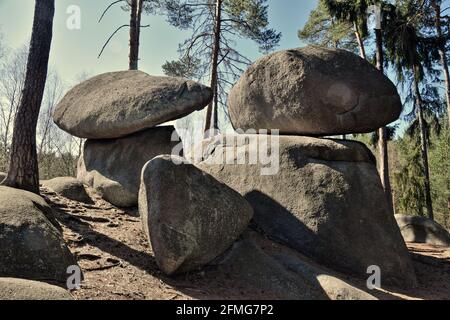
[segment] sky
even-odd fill
[[[54,25],[54,31],[50,59],[50,65],[55,68],[66,82],[74,82],[80,74],[85,73],[92,75],[112,71],[128,69],[128,29],[124,28],[114,37],[99,60],[97,57],[103,45],[112,32],[121,25],[129,23],[129,14],[121,10],[120,5],[113,7],[99,24],[98,20],[104,10],[113,0],[56,0],[56,7]],[[150,28],[143,29],[141,33],[141,40],[139,69],[153,75],[163,75],[161,67],[167,60],[178,59],[178,44],[189,36],[189,31],[182,31],[171,26],[166,22],[164,17],[145,15],[142,20],[143,25],[149,24]],[[302,27],[307,20],[310,12],[317,4],[317,0],[269,0],[269,19],[271,27],[282,33],[282,39],[278,49],[285,49],[303,46],[297,36],[298,29]],[[29,42],[33,18],[34,0],[0,0],[0,29],[4,36],[4,40],[9,47],[16,48]],[[67,11],[73,4],[81,9],[81,28],[73,30],[67,29],[67,21],[70,16]],[[250,41],[239,41],[238,45],[241,52],[253,61],[261,55],[254,44]]]

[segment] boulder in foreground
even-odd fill
[[[55,123],[63,130],[75,136],[91,139],[97,139],[118,138],[145,129],[150,128],[168,121],[180,118],[202,108],[208,104],[212,98],[212,89],[190,80],[180,78],[152,76],[140,71],[120,71],[98,75],[81,83],[70,90],[56,107],[53,117]]]
[[[60,287],[41,282],[34,281],[15,278],[0,278],[0,300],[72,300],[74,299],[68,291]]]
[[[279,51],[263,57],[248,68],[231,90],[228,99],[228,106],[231,121],[235,129],[279,129],[281,134],[326,135],[371,132],[397,119],[401,113],[402,105],[395,85],[384,75],[367,61],[352,53],[344,50],[309,46],[304,48]]]
[[[142,182],[139,195],[139,208],[144,230],[149,238],[159,267],[167,274],[181,273],[197,269],[205,265],[224,252],[239,236],[246,228],[253,214],[252,208],[240,194],[193,165],[188,163],[179,164],[183,159],[175,156],[163,155],[153,159],[146,164],[142,171]]]
[[[68,276],[66,272],[68,267],[78,263],[65,244],[60,233],[45,216],[51,209],[43,198],[26,191],[0,186],[0,277],[13,277],[36,280],[54,280],[65,283]]]

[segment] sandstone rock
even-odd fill
[[[233,126],[244,130],[253,129],[278,129],[284,134],[329,135],[373,131],[397,119],[401,113],[402,105],[395,86],[391,81],[368,62],[350,52],[343,50],[308,46],[308,47],[277,52],[263,57],[250,66],[231,90],[228,99],[228,109]]]
[[[42,181],[42,186],[60,195],[69,199],[81,202],[88,203],[93,203],[92,199],[88,195],[82,182],[75,178],[71,177],[58,177],[48,180]]]
[[[0,278],[0,300],[72,300],[74,299],[67,290],[60,287],[41,282],[34,281],[14,278]]]
[[[238,160],[244,155],[247,159],[265,144],[267,136],[257,135],[228,135],[219,136],[203,142],[203,153],[194,150],[194,156],[202,153],[202,159],[196,165],[239,192],[249,201],[254,210],[254,222],[259,229],[270,237],[303,253],[319,262],[336,270],[366,278],[368,266],[375,265],[381,267],[384,283],[402,286],[413,286],[416,282],[414,270],[406,247],[391,211],[388,206],[371,152],[361,143],[349,141],[323,139],[295,136],[274,136],[270,141],[268,152],[272,161],[259,157],[256,164],[238,164]],[[222,162],[227,158],[234,160],[234,164]],[[279,146],[275,143],[278,138]]]
[[[406,242],[428,243],[434,245],[450,247],[450,233],[444,228],[436,222],[430,219],[424,217],[396,214],[395,217],[403,237]]]
[[[170,154],[173,148],[180,143],[176,141],[171,141],[172,136],[177,140],[177,136],[173,126],[163,126],[153,128],[124,137],[116,139],[98,140],[87,140],[84,145],[83,152],[78,164],[77,175],[78,179],[94,189],[107,201],[115,205],[123,207],[136,206],[137,204],[140,181],[140,175],[143,165],[156,156],[162,154]]]
[[[65,244],[60,233],[45,216],[51,210],[43,198],[26,191],[0,186],[0,277],[13,277],[37,280],[56,280],[65,283],[68,276],[66,272],[68,266],[78,264]]]
[[[173,161],[184,161],[180,157],[164,155],[153,159],[146,164],[142,171],[142,181],[139,196],[139,208],[144,230],[150,240],[159,267],[167,274],[186,272],[200,268],[224,252],[239,236],[246,228],[253,214],[252,208],[241,195],[189,163],[177,164]]]
[[[53,116],[54,122],[62,129],[73,135],[84,138],[94,139],[117,138],[145,129],[150,128],[162,123],[182,117],[207,105],[212,98],[212,89],[195,82],[180,78],[151,76],[141,71],[121,71],[102,74],[94,77],[76,86],[68,92],[58,105]]]
[[[0,172],[0,182],[2,182],[7,176],[7,174],[3,172]]]
[[[328,271],[312,264],[305,258],[297,254],[288,248],[265,239],[256,233],[247,231],[243,234],[243,239],[236,242],[231,249],[224,254],[221,259],[216,261],[218,268],[217,272],[229,274],[232,280],[238,283],[252,286],[254,291],[263,291],[277,299],[314,300],[372,300],[377,299],[370,294],[357,288]]]

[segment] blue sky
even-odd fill
[[[110,10],[101,23],[97,22],[103,10],[113,0],[56,0],[56,8],[50,64],[59,72],[64,80],[68,82],[74,81],[79,73],[86,72],[92,75],[104,72],[127,69],[128,65],[128,31],[125,27],[117,35],[99,60],[97,56],[103,44],[116,27],[129,22],[129,15],[117,6]],[[169,25],[162,16],[144,16],[141,24],[150,24],[150,28],[143,29],[141,36],[140,70],[156,75],[162,74],[161,66],[165,61],[178,58],[177,45],[189,35],[189,31],[181,31]],[[268,0],[271,26],[283,34],[279,49],[303,46],[297,37],[297,31],[306,21],[311,10],[316,6],[317,0]],[[28,42],[30,37],[33,16],[34,0],[0,0],[0,28],[4,36],[6,44],[11,47],[18,47]],[[81,30],[69,30],[66,26],[66,21],[69,16],[66,12],[69,5],[78,5],[81,10]],[[253,60],[259,56],[256,45],[249,41],[238,41],[241,52]]]

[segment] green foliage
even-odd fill
[[[191,79],[196,79],[200,77],[198,73],[200,61],[198,59],[194,59],[188,56],[184,56],[179,60],[171,61],[167,61],[162,67],[164,73],[168,76],[177,77],[181,77]]]
[[[324,3],[328,9],[331,15],[342,21],[346,21],[352,24],[356,25],[363,38],[365,38],[368,34],[367,17],[367,13],[368,7],[375,1],[365,0],[324,0]]]
[[[346,49],[355,53],[357,49],[357,44],[355,35],[353,31],[353,27],[351,23],[346,21],[340,21],[332,17],[327,8],[324,0],[320,0],[316,9],[311,12],[308,20],[302,29],[298,31],[298,37],[308,43],[328,47],[333,47]]]
[[[396,213],[415,215],[425,215],[425,211],[426,205],[423,191],[424,185],[423,185],[421,160],[420,143],[417,130],[410,127],[410,134],[405,134],[404,137],[395,142],[395,149],[399,152],[400,160],[399,166],[393,169],[394,183],[393,187]],[[450,129],[446,125],[440,130],[431,129],[430,139],[433,143],[430,145],[429,154],[429,162],[433,204],[435,220],[443,226],[450,227],[449,210],[448,208],[450,193]]]
[[[405,137],[396,143],[396,145],[401,156],[400,163],[400,167],[398,171],[394,173],[394,183],[393,187],[394,193],[395,212],[398,213],[413,215],[424,215],[424,210],[426,206],[424,192],[424,181],[422,178],[423,169],[421,165],[421,157],[420,146],[414,137]]]
[[[432,188],[432,196],[436,219],[439,223],[450,229],[450,208],[448,207],[450,204],[450,129],[448,125],[444,127],[439,135],[433,132],[431,139],[433,142],[433,146],[430,150],[430,172]]]

